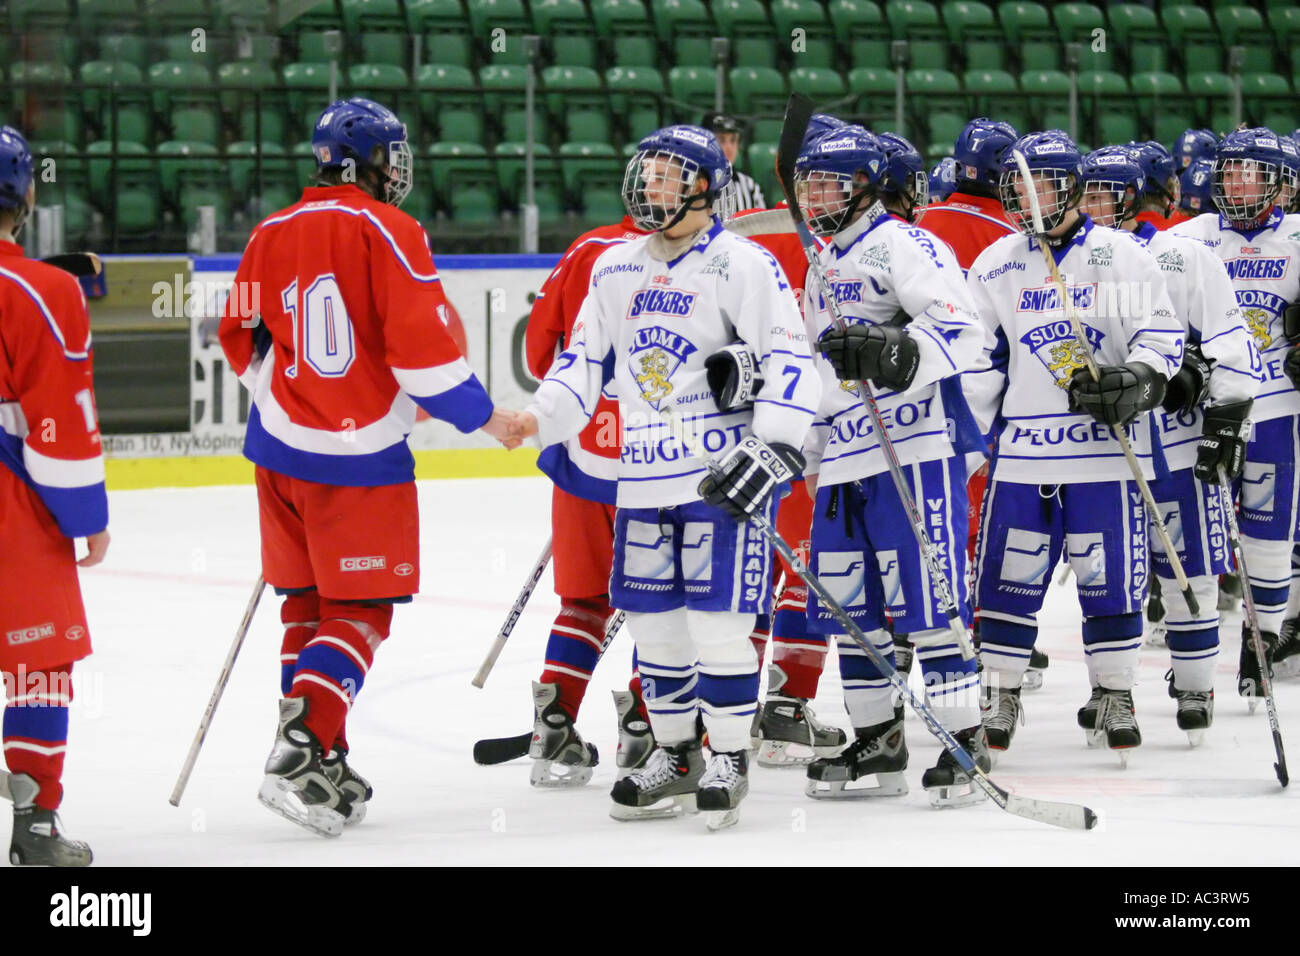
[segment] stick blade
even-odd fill
[[[524,734],[512,737],[486,739],[480,740],[474,745],[473,752],[474,761],[480,765],[494,765],[514,760],[527,755],[533,734],[529,732]]]
[[[1007,794],[1005,810],[1021,817],[1061,828],[1086,831],[1096,827],[1098,820],[1097,813],[1084,805],[1042,800]]]
[[[776,161],[778,179],[796,222],[803,218],[795,200],[794,179],[795,164],[807,133],[808,124],[814,112],[813,101],[800,93],[792,93],[788,100],[779,142]]]

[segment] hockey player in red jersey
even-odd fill
[[[243,451],[256,465],[264,577],[283,597],[282,692],[279,725],[259,797],[269,808],[318,833],[331,837],[362,818],[372,788],[346,764],[345,718],[390,627],[394,604],[407,602],[419,587],[418,522],[413,458],[406,441],[418,406],[466,433],[480,428],[502,441],[512,414],[495,408],[437,316],[446,303],[424,231],[414,219],[396,209],[411,187],[411,162],[405,127],[392,112],[372,101],[357,98],[332,103],[316,122],[312,141],[320,185],[306,188],[300,201],[262,221],[252,233],[234,280],[241,295],[232,295],[219,331],[230,364],[254,396]],[[256,304],[248,315],[236,303]]]
[[[547,642],[543,671],[533,686],[535,725],[528,755],[534,759],[530,780],[536,786],[579,786],[587,782],[597,761],[596,749],[582,740],[574,725],[592,674],[606,647],[605,634],[613,614],[608,593],[612,558],[617,466],[621,444],[617,401],[602,395],[587,427],[579,436],[544,450],[537,464],[554,482],[551,516],[554,587],[562,603]],[[589,288],[593,263],[607,248],[647,234],[626,215],[621,223],[599,227],[576,238],[538,292],[526,327],[525,349],[530,373],[543,380],[557,355],[563,352],[575,319]],[[619,727],[619,746],[616,760],[620,774],[639,767],[655,746],[640,694],[640,681],[635,670],[628,691],[614,691]]]
[[[93,857],[87,844],[66,838],[56,812],[63,795],[61,782],[68,731],[72,665],[92,652],[76,568],[100,564],[109,546],[104,468],[93,390],[90,322],[78,280],[58,268],[25,258],[16,238],[35,204],[32,156],[21,134],[8,126],[0,128],[0,465],[0,631],[6,635],[0,653],[7,704],[3,719],[3,748],[9,772],[5,788],[15,807],[10,857],[15,864],[85,866]],[[77,562],[74,547],[74,538],[87,538],[89,555]]]

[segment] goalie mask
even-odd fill
[[[626,168],[622,191],[623,201],[629,216],[644,231],[661,231],[676,225],[690,210],[711,208],[718,196],[731,181],[731,167],[714,135],[702,127],[678,125],[658,130],[640,141],[636,152]],[[694,192],[699,176],[705,176],[708,184],[703,192]]]
[[[999,195],[1004,210],[1011,221],[1022,233],[1033,234],[1034,228],[1028,189],[1032,187],[1036,191],[1045,230],[1050,231],[1060,225],[1069,210],[1077,206],[1080,196],[1079,177],[1081,158],[1077,147],[1068,134],[1060,129],[1026,135],[1017,140],[1004,156],[999,182]],[[1024,155],[1033,180],[1032,185],[1023,184],[1019,167],[1015,161],[1012,151],[1018,151]]]
[[[1215,204],[1224,218],[1233,223],[1251,223],[1266,215],[1277,203],[1282,190],[1285,158],[1280,138],[1269,129],[1260,127],[1230,133],[1219,147],[1215,155],[1212,177],[1212,193]]]

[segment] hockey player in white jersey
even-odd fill
[[[976,310],[994,335],[990,369],[965,376],[964,386],[981,423],[996,422],[996,441],[976,554],[976,597],[981,610],[981,658],[991,706],[985,722],[991,750],[1007,750],[1022,716],[1020,691],[1051,573],[1064,547],[1078,580],[1084,648],[1090,675],[1101,692],[1099,724],[1111,749],[1123,750],[1141,744],[1131,696],[1139,654],[1148,571],[1147,516],[1139,490],[1110,426],[1125,427],[1146,479],[1154,476],[1152,419],[1145,413],[1159,406],[1167,380],[1180,369],[1184,339],[1155,259],[1125,235],[1095,224],[1078,210],[1080,154],[1065,132],[1051,131],[1022,136],[1013,148],[1026,156],[1034,181],[1025,183],[1010,153],[1004,162],[999,191],[1010,220],[1026,233],[1033,232],[1028,190],[1036,190],[1050,247],[1101,373],[1095,383],[1036,239],[1022,235],[1002,237],[977,257],[968,276]]]
[[[574,436],[586,424],[603,384],[612,380],[624,429],[618,481],[611,605],[627,612],[626,625],[636,643],[644,696],[657,746],[644,767],[614,784],[612,817],[628,820],[681,813],[685,808],[711,811],[710,827],[732,824],[748,787],[748,748],[758,693],[759,663],[749,638],[757,615],[770,611],[771,547],[747,516],[762,511],[771,521],[779,488],[803,470],[801,449],[822,389],[795,301],[776,259],[754,242],[724,230],[710,206],[729,178],[729,166],[712,133],[697,127],[674,125],[642,139],[627,169],[622,197],[633,220],[652,235],[613,247],[599,258],[569,342],[519,421],[521,434],[538,433],[543,446]],[[707,376],[706,359],[739,340],[757,357],[761,383],[749,408],[719,412]],[[712,753],[706,769],[695,729],[701,714]],[[724,476],[716,481],[702,453],[712,457]]]
[[[1244,552],[1260,628],[1269,658],[1278,651],[1279,631],[1287,612],[1293,542],[1300,499],[1300,396],[1284,371],[1289,348],[1284,329],[1287,311],[1300,305],[1300,216],[1285,214],[1279,204],[1286,178],[1284,172],[1288,158],[1278,135],[1265,127],[1230,132],[1216,151],[1211,186],[1218,215],[1206,214],[1174,227],[1173,233],[1203,241],[1226,265],[1246,324],[1261,354],[1265,379],[1251,411],[1253,431],[1244,422],[1220,428],[1224,441],[1234,442],[1249,437],[1239,489],[1239,518]],[[1246,637],[1248,624],[1244,624],[1237,691],[1256,705],[1261,694],[1259,665]]]
[[[935,716],[987,770],[988,758],[980,720],[976,660],[964,659],[949,629],[869,415],[857,393],[857,381],[870,381],[901,463],[967,627],[971,616],[965,569],[966,475],[963,453],[982,444],[955,377],[981,360],[985,340],[955,257],[943,242],[907,221],[924,191],[925,169],[860,126],[831,131],[803,148],[795,167],[797,197],[813,231],[832,240],[819,254],[829,291],[810,272],[803,302],[809,334],[817,335],[823,400],[805,451],[816,494],[811,541],[813,570],[884,656],[894,662],[894,642],[885,625],[888,613],[896,633],[914,644]],[[843,690],[856,737],[840,755],[816,760],[808,767],[808,795],[828,798],[896,795],[908,790],[902,773],[908,762],[903,721],[888,680],[810,594],[809,629],[837,635]],[[922,779],[934,802],[955,805],[979,799],[977,793],[946,751]],[[835,330],[825,296],[834,295],[848,323],[844,331]]]
[[[1232,571],[1218,470],[1222,465],[1230,482],[1239,476],[1244,460],[1244,440],[1219,441],[1220,427],[1234,429],[1248,418],[1253,398],[1264,379],[1258,350],[1242,319],[1228,274],[1221,261],[1202,243],[1161,230],[1138,216],[1147,211],[1166,217],[1176,198],[1164,187],[1173,177],[1174,159],[1156,142],[1102,148],[1085,156],[1082,163],[1083,196],[1080,208],[1098,225],[1122,229],[1156,258],[1186,340],[1181,369],[1168,381],[1162,406],[1153,415],[1171,475],[1151,483],[1152,492],[1201,610],[1192,614],[1156,534],[1150,535],[1154,569],[1162,593],[1171,663],[1169,694],[1177,701],[1176,723],[1197,746],[1213,720],[1215,668],[1219,647],[1218,576]],[[1093,738],[1102,690],[1094,680],[1092,696],[1078,714],[1079,725]],[[1203,434],[1211,439],[1199,447]]]

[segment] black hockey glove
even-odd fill
[[[1205,412],[1202,436],[1198,445],[1196,462],[1193,469],[1195,477],[1204,482],[1218,484],[1218,467],[1223,468],[1229,481],[1234,480],[1243,471],[1247,439],[1250,425],[1248,417],[1252,404],[1251,399],[1237,402],[1209,406]]]
[[[1121,365],[1099,367],[1099,380],[1095,382],[1086,367],[1076,370],[1072,376],[1069,388],[1072,409],[1085,412],[1098,421],[1108,425],[1124,425],[1160,404],[1164,394],[1166,378],[1147,365],[1138,361]]]
[[[1284,337],[1289,344],[1294,345],[1300,344],[1300,303],[1293,303],[1284,307],[1282,314]]]
[[[894,325],[851,325],[842,331],[834,329],[827,331],[817,342],[816,348],[826,355],[839,379],[845,381],[868,381],[880,387],[904,392],[914,379],[919,363],[919,347],[904,330]]]
[[[1179,370],[1167,384],[1162,405],[1165,410],[1172,413],[1189,412],[1203,404],[1208,396],[1211,371],[1197,344],[1189,343],[1185,346],[1183,362]]]
[[[724,412],[738,410],[750,406],[763,383],[757,358],[745,343],[732,343],[707,358],[705,364],[707,379],[718,410]]]
[[[732,450],[718,460],[721,475],[716,479],[712,473],[703,479],[698,488],[699,494],[706,503],[722,509],[739,521],[747,520],[749,516],[763,508],[778,484],[796,479],[805,465],[802,455],[788,445],[777,443],[770,446],[751,435],[746,437]]]
[[[1300,346],[1293,346],[1288,350],[1284,359],[1283,370],[1296,389],[1300,390]]]

